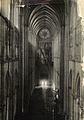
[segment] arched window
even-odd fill
[[[6,21],[3,15],[1,13],[0,16],[0,54],[1,60],[3,58],[4,59],[6,55],[6,48],[5,44],[6,36],[7,26]]]

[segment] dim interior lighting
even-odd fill
[[[46,88],[48,85],[48,81],[46,80],[42,80],[41,79],[40,84],[42,88]]]

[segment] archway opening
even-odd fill
[[[56,11],[51,7],[53,6],[42,4],[44,5],[39,5],[35,8],[33,10],[30,15],[29,20],[29,44],[31,44],[35,49],[35,58],[33,62],[34,64],[35,62],[35,66],[33,66],[35,69],[35,76],[34,80],[35,86],[39,85],[41,79],[42,80],[47,80],[50,86],[51,86],[53,83],[56,89],[57,86],[61,86],[59,84],[59,79],[60,77],[58,77],[59,74],[60,72],[60,48],[61,30],[60,21],[57,15],[58,15],[57,11]],[[34,55],[31,56],[34,58]],[[58,80],[57,81],[57,76],[58,78]]]

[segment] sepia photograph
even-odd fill
[[[84,0],[0,0],[0,120],[84,120]]]

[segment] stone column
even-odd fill
[[[61,48],[60,53],[60,112],[63,113],[64,105],[64,36],[65,26],[63,24],[61,27],[61,46],[60,50]]]
[[[20,29],[20,33],[19,46],[19,100],[20,102],[19,107],[19,111],[24,111],[24,107],[23,103],[24,99],[24,8],[20,8],[20,12],[19,15],[20,13],[19,19],[20,21],[19,25]]]
[[[69,119],[69,103],[70,105],[69,100],[69,46],[70,32],[70,5],[69,1],[66,2],[65,13],[65,36],[64,51],[64,107],[65,119]]]

